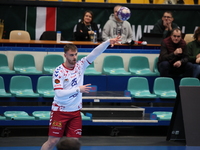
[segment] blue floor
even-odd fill
[[[83,146],[82,145],[81,150],[200,150],[200,146]],[[25,146],[27,147],[0,147],[0,150],[40,150],[41,147],[37,146],[33,147],[29,147]],[[56,150],[56,148],[53,149]]]

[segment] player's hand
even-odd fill
[[[176,61],[173,65],[174,67],[179,68],[181,65],[181,61]]]
[[[91,88],[92,87],[88,87],[92,84],[88,84],[80,86],[79,86],[81,94],[82,93],[89,93],[89,92]]]
[[[114,45],[115,44],[122,44],[120,43],[121,39],[120,40],[121,36],[117,36],[116,38],[110,39],[110,44],[112,48]]]

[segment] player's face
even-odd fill
[[[90,23],[92,20],[92,15],[88,12],[87,12],[84,17],[84,21],[86,24],[90,24]]]
[[[181,33],[178,29],[178,31],[174,31],[172,35],[171,36],[172,41],[175,43],[179,43],[179,42],[181,39]]]
[[[64,55],[66,59],[66,61],[68,65],[73,66],[76,64],[77,60],[77,56],[78,52],[77,51],[73,51],[69,50],[70,51],[67,51]]]

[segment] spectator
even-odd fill
[[[91,41],[93,37],[95,31],[97,34],[97,39],[100,40],[99,33],[99,31],[96,23],[93,22],[94,16],[92,11],[86,10],[81,20],[82,21],[78,23],[77,26],[75,33],[75,40],[78,41]]]
[[[194,65],[194,77],[200,78],[200,27],[198,27],[194,34],[194,39],[196,39],[192,41],[187,44],[187,48],[189,57],[189,61],[193,63]]]
[[[169,77],[178,76],[182,74],[183,74],[184,77],[192,77],[193,69],[193,64],[190,62],[188,62],[188,56],[187,52],[186,43],[182,38],[181,32],[179,28],[176,28],[172,30],[171,36],[168,36],[170,37],[164,39],[161,44],[161,48],[158,63],[158,69],[162,77]]]
[[[58,142],[56,146],[57,150],[80,150],[81,144],[78,139],[74,138],[68,138],[70,137],[66,138],[63,138]]]
[[[158,20],[156,24],[155,23],[153,30],[152,28],[151,33],[163,34],[163,38],[169,37],[171,35],[171,31],[175,28],[179,28],[177,24],[173,23],[174,20],[172,12],[168,11],[164,12],[164,13],[162,17],[162,19]]]
[[[109,19],[106,23],[103,28],[102,37],[103,41],[105,41],[112,38],[116,38],[119,34],[121,37],[121,41],[122,39],[121,43],[131,43],[133,36],[133,35],[130,23],[127,21],[122,21],[118,18],[117,13],[118,9],[123,6],[118,5],[114,7],[114,13],[110,15]]]

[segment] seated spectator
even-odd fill
[[[171,35],[171,31],[175,28],[179,28],[177,24],[173,23],[174,20],[172,12],[168,11],[164,12],[164,13],[162,17],[162,19],[158,20],[156,24],[154,24],[154,28],[151,31],[151,33],[163,34],[163,38],[169,37]]]
[[[121,41],[122,39],[121,43],[131,43],[133,36],[133,35],[130,23],[127,21],[123,21],[118,18],[117,13],[118,9],[123,6],[118,5],[114,7],[114,13],[110,15],[109,19],[106,23],[103,28],[102,34],[102,38],[104,42],[105,41],[112,38],[116,38],[119,34],[121,37]]]
[[[58,142],[56,146],[57,150],[80,150],[81,144],[77,138],[67,137],[68,138],[63,138]]]
[[[189,61],[193,63],[194,65],[194,77],[200,78],[200,27],[198,27],[194,34],[194,38],[195,40],[191,42],[190,41],[187,45],[187,47],[189,57]]]
[[[176,28],[172,30],[171,36],[168,36],[170,37],[164,39],[161,44],[161,48],[158,63],[158,69],[160,73],[160,76],[165,77],[173,77],[177,76],[182,75],[185,77],[192,77],[193,75],[193,64],[190,62],[188,62],[188,58],[187,51],[186,42],[182,39],[182,35],[180,29],[178,28]]]
[[[78,41],[92,41],[91,37],[94,37],[92,36],[90,35],[94,35],[95,30],[97,34],[97,39],[100,40],[99,35],[99,30],[96,23],[93,22],[94,16],[92,11],[86,10],[81,20],[82,21],[78,23],[77,26],[75,33],[75,40]]]

